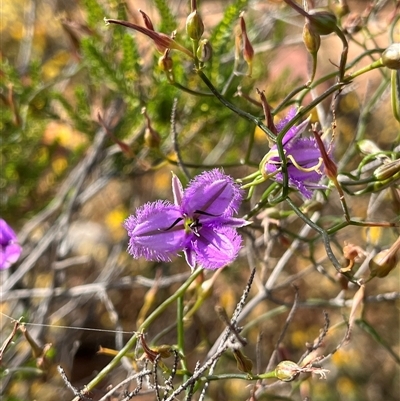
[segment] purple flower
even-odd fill
[[[287,167],[289,186],[296,189],[306,198],[312,198],[312,190],[327,188],[319,183],[324,174],[323,161],[319,147],[315,139],[311,137],[304,138],[300,137],[309,123],[309,118],[299,125],[291,127],[284,137],[282,142],[284,151],[287,158]],[[264,158],[261,166],[263,173],[281,183],[283,182],[283,176],[280,170],[281,162],[276,145],[274,145]],[[278,132],[295,116],[296,110],[291,108],[287,117],[280,121],[276,127]]]
[[[2,219],[0,219],[0,269],[2,270],[8,268],[19,259],[22,250],[21,246],[17,242],[17,237],[15,233],[9,225]]]
[[[237,211],[242,200],[242,192],[237,184],[228,176],[217,168],[199,175],[193,179],[185,190],[177,177],[173,174],[172,183],[174,204],[167,201],[150,202],[137,209],[135,214],[127,218],[124,224],[130,238],[128,252],[135,258],[144,257],[148,260],[168,261],[179,252],[183,250],[187,262],[192,269],[198,264],[207,269],[215,269],[220,268],[233,261],[237,256],[241,246],[241,238],[235,228],[249,224],[246,220],[232,217]]]

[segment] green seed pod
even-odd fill
[[[388,47],[382,54],[381,60],[382,60],[383,65],[390,69],[396,70],[400,70],[400,43],[394,43]]]
[[[392,70],[391,73],[391,102],[393,114],[396,120],[400,122],[400,70]]]
[[[399,175],[400,171],[400,159],[396,160],[388,163],[386,163],[380,166],[374,171],[373,175],[376,179],[380,181],[389,179],[393,177],[397,177]]]
[[[339,19],[350,13],[350,9],[346,1],[344,0],[345,1],[341,1],[337,4],[335,4],[334,9],[335,13]]]
[[[337,30],[337,19],[335,15],[331,12],[324,10],[315,9],[309,11],[309,17],[308,19],[311,25],[314,32],[320,35],[327,35],[332,33]]]
[[[359,148],[360,152],[366,155],[369,155],[382,152],[382,151],[373,141],[366,139],[364,139],[357,142],[357,147]]]
[[[208,39],[204,39],[200,40],[199,45],[196,52],[197,58],[198,58],[200,62],[204,63],[210,60],[212,56],[212,47]]]
[[[306,22],[303,29],[303,41],[306,47],[307,51],[311,54],[315,54],[318,52],[320,45],[321,42],[320,35],[313,29],[309,20],[306,20]]]
[[[203,34],[204,32],[204,25],[202,20],[197,10],[194,10],[193,12],[188,15],[186,22],[186,30],[189,37],[193,40],[199,40]]]
[[[287,360],[280,362],[277,366],[275,370],[275,376],[280,380],[285,382],[289,382],[295,380],[298,376],[300,372],[300,368],[295,362]]]

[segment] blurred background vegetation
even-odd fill
[[[105,25],[104,17],[127,20],[142,25],[139,7],[151,17],[158,31],[168,34],[177,29],[177,41],[191,47],[183,26],[190,6],[187,1],[53,0],[2,0],[1,7],[0,101],[1,155],[0,198],[1,216],[17,230],[24,250],[21,261],[10,270],[1,272],[1,280],[6,286],[1,306],[1,342],[11,333],[14,319],[22,317],[36,345],[53,344],[42,362],[40,352],[32,356],[32,340],[18,332],[4,354],[1,369],[3,400],[66,400],[74,398],[55,368],[61,363],[74,386],[81,389],[111,358],[97,353],[100,346],[117,350],[144,317],[171,294],[190,273],[181,258],[171,264],[134,261],[124,252],[128,243],[122,221],[147,200],[171,199],[171,169],[184,178],[176,152],[179,146],[180,156],[191,177],[209,167],[220,166],[237,179],[254,171],[269,148],[266,136],[252,125],[222,106],[213,96],[195,96],[172,85],[158,65],[159,55],[150,39],[123,27]],[[308,80],[308,57],[301,40],[303,19],[278,1],[203,1],[199,5],[214,54],[205,71],[224,95],[242,109],[262,117],[262,109],[245,98],[256,98],[255,88],[263,89],[270,104],[275,108],[290,91]],[[307,386],[312,388],[313,400],[397,400],[400,382],[399,365],[399,297],[379,302],[377,295],[399,293],[399,269],[384,279],[371,282],[360,322],[353,330],[352,341],[336,353],[324,367],[330,370],[327,381],[314,379],[294,383],[291,398],[264,395],[262,399],[300,399]],[[301,303],[288,330],[280,353],[296,361],[305,350],[305,343],[314,341],[324,324],[322,310],[327,309],[334,327],[326,340],[326,354],[339,343],[344,331],[343,316],[349,316],[349,308],[332,302],[342,289],[334,270],[324,258],[324,249],[318,241],[302,242],[292,256],[270,298],[257,305],[243,324],[271,310],[276,312],[248,330],[246,353],[255,363],[258,354],[260,371],[264,371],[294,298],[292,281],[299,287]],[[388,86],[379,87],[386,78],[375,71],[346,88],[337,104],[336,161],[354,144],[354,134],[362,129],[362,137],[373,140],[380,148],[390,150],[398,139],[399,125],[391,114]],[[225,326],[211,310],[219,303],[231,314],[249,277],[249,251],[233,265],[219,274],[210,296],[186,326],[189,365],[204,357]],[[263,282],[302,227],[301,221],[290,219],[284,222],[269,221],[266,231],[272,239],[268,251],[256,245],[254,258]],[[367,46],[385,48],[389,43],[387,23],[396,11],[395,2],[373,1],[367,30],[355,34],[349,51],[352,60]],[[394,242],[399,230],[350,228],[340,231],[333,241],[339,251],[346,240],[375,253]],[[400,212],[399,194],[395,191],[380,198],[379,208],[371,208],[371,195],[348,200],[352,209],[360,217],[392,222]],[[252,77],[245,76],[247,66],[241,62],[237,67],[242,74],[233,74],[235,29],[240,10],[246,10],[247,29],[256,52]],[[246,400],[251,390],[244,381],[228,380],[210,385],[209,400]],[[193,91],[207,92],[193,71],[192,63],[180,54],[172,52],[175,81]],[[176,317],[172,310],[153,324],[147,334],[149,341],[156,337],[159,344],[176,342],[174,331],[164,331]],[[320,77],[329,71],[341,48],[337,38],[328,37],[322,43],[318,73]],[[90,396],[99,400],[108,386],[119,382],[127,375],[122,365]],[[340,203],[335,198],[323,211],[327,223],[341,216]],[[350,10],[359,16],[365,11],[365,1],[349,1]],[[226,355],[221,373],[236,371],[234,359]],[[357,167],[362,157],[355,153],[342,170],[350,171]],[[379,95],[366,114],[361,113],[372,92]],[[65,326],[110,330],[106,332],[69,329]],[[256,352],[257,337],[262,331],[261,354]],[[249,158],[243,163],[254,133],[254,141]],[[172,130],[171,114],[176,97],[176,111]],[[262,235],[262,216],[254,224]],[[256,238],[248,234],[246,240],[252,247]],[[244,204],[243,215],[255,204]],[[112,330],[125,331],[124,335],[115,335]],[[171,279],[158,283],[159,276]],[[355,295],[349,290],[346,300]]]

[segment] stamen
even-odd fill
[[[292,155],[288,155],[287,157],[298,170],[305,172],[314,172],[312,171],[320,172],[319,168],[320,168],[323,162],[323,160],[320,156],[318,159],[318,163],[314,166],[307,168],[302,166],[298,164]]]
[[[198,237],[200,237],[199,230],[202,226],[202,225],[199,221],[199,219],[195,219],[195,220],[191,222],[188,226],[193,233]]]

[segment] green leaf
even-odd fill
[[[400,363],[400,359],[398,355],[394,352],[390,346],[379,334],[367,321],[361,319],[356,321],[356,324],[368,334],[379,344],[384,347],[395,360],[399,365]]]
[[[233,27],[235,23],[237,23],[240,12],[247,6],[249,0],[236,0],[234,3],[227,7],[222,20],[214,29],[211,35],[210,42],[213,48],[214,58],[218,56],[227,51],[227,47],[228,43],[232,42],[233,32]]]
[[[160,14],[161,18],[161,25],[158,31],[168,34],[168,35],[173,32],[176,28],[177,27],[177,23],[175,18],[171,12],[170,8],[165,0],[155,0],[154,2]]]
[[[112,83],[115,85],[112,89],[125,92],[125,86],[123,81],[121,78],[121,74],[114,64],[115,61],[109,61],[110,57],[104,50],[100,50],[99,45],[91,38],[83,38],[81,44],[82,53],[83,53],[86,64],[92,77],[96,79],[98,83],[108,84]]]
[[[104,17],[106,16],[106,12],[105,11],[96,0],[83,0],[83,3],[85,8],[87,12],[87,22],[89,27],[94,28],[100,24],[104,24]]]
[[[140,64],[141,57],[138,51],[136,43],[134,39],[130,33],[126,32],[122,37],[122,44],[123,56],[120,67],[126,79],[131,80],[136,80],[141,74],[141,62]]]

